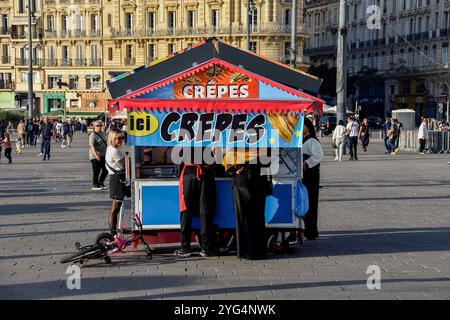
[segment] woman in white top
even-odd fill
[[[110,196],[112,200],[112,205],[109,220],[109,225],[111,233],[113,236],[118,232],[116,231],[117,225],[117,217],[125,197],[131,197],[131,188],[124,183],[126,178],[125,171],[125,162],[126,154],[119,148],[122,146],[124,138],[121,130],[117,128],[111,128],[107,141],[108,145],[105,158],[106,167],[110,175]]]
[[[334,131],[333,134],[332,138],[335,145],[335,161],[342,161],[342,157],[345,143],[346,133],[346,128],[344,124],[343,120],[339,120],[339,122]]]
[[[308,191],[309,209],[304,218],[305,229],[304,232],[306,239],[310,240],[314,240],[319,236],[317,227],[318,213],[319,186],[320,184],[320,163],[324,157],[321,145],[315,134],[315,128],[309,119],[305,119],[303,132],[304,138],[302,147],[303,159],[303,183]]]

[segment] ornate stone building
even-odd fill
[[[211,36],[216,36],[235,46],[246,47],[246,0],[180,0],[32,0],[35,22],[32,29],[33,37],[34,88],[36,96],[36,104],[42,114],[66,108],[67,113],[80,116],[102,111],[108,96],[105,90],[105,80],[116,74],[136,68],[155,59],[159,59]],[[0,0],[0,12],[2,19],[0,34],[0,44],[2,48],[2,58],[0,65],[0,103],[4,99],[4,105],[26,106],[28,53],[27,40],[27,0]],[[254,0],[252,5],[251,50],[281,62],[288,62],[291,25],[291,0]],[[307,69],[308,65],[302,54],[307,37],[303,27],[303,1],[298,1],[298,51],[297,62],[299,68]],[[59,89],[59,81],[66,84]]]
[[[439,119],[444,117],[445,108],[439,108],[447,103],[450,80],[449,58],[448,51],[450,37],[450,0],[348,0],[346,8],[347,54],[347,67],[349,82],[348,93],[352,94],[364,114],[384,116],[390,114],[393,109],[405,108],[416,109],[418,119],[421,115]],[[335,43],[331,34],[338,26],[331,20],[328,29],[332,31],[327,36],[326,31],[320,31],[316,28],[310,28],[310,41],[307,45],[305,53],[310,57],[312,65],[322,64],[333,65],[336,50],[329,45]],[[312,27],[316,23],[321,26],[329,24],[322,22],[338,7],[338,0],[306,0],[307,15],[306,24]],[[378,5],[379,27],[374,29],[368,27],[369,17],[375,13],[367,9],[372,5]]]

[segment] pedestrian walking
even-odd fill
[[[131,196],[131,187],[125,184],[125,180],[126,176],[125,171],[125,162],[126,154],[121,149],[124,137],[121,130],[116,128],[112,128],[108,136],[108,144],[105,156],[105,161],[110,177],[110,182],[109,186],[110,190],[110,197],[112,200],[112,204],[109,219],[109,227],[112,235],[117,235],[117,227],[118,215],[122,206],[124,199]],[[100,123],[100,121],[96,121],[96,123]],[[98,128],[99,127],[95,127],[94,130]]]
[[[344,148],[346,141],[346,128],[344,124],[343,120],[339,120],[338,124],[335,129],[332,137],[334,146],[335,154],[335,161],[342,161],[342,157]]]
[[[367,152],[367,146],[369,145],[370,131],[370,127],[367,118],[364,118],[362,123],[360,127],[359,135],[362,147],[364,152]]]
[[[14,127],[11,121],[9,121],[6,129],[10,136],[11,137],[14,131]]]
[[[307,119],[305,119],[303,135],[304,135],[302,148],[304,164],[303,165],[303,179],[302,181],[308,192],[309,209],[304,218],[305,229],[304,234],[307,240],[314,240],[319,237],[318,226],[317,227],[318,219],[318,204],[320,180],[320,163],[324,157],[323,151],[319,141],[316,136],[313,124]]]
[[[93,181],[92,190],[105,190],[104,180],[107,178],[108,172],[105,166],[105,159],[107,148],[107,143],[106,138],[102,130],[102,122],[98,120],[94,122],[94,130],[89,137],[89,157],[92,164],[93,176]]]
[[[39,122],[36,118],[33,123],[34,131],[34,133],[33,146],[36,147],[38,142],[39,142]]]
[[[400,137],[401,129],[403,126],[397,119],[393,119],[392,125],[391,127],[392,131],[392,135],[390,139],[391,149],[391,154],[393,155],[397,155],[398,153],[399,141]]]
[[[43,121],[42,136],[43,161],[48,160],[50,160],[51,155],[50,154],[51,141],[53,134],[54,130],[53,129],[53,123],[48,120],[48,117],[45,117]]]
[[[66,121],[63,123],[62,130],[62,142],[61,146],[62,148],[71,147],[71,143],[73,135],[73,130],[71,125]]]
[[[12,158],[11,153],[12,149],[11,145],[10,136],[8,132],[6,132],[4,133],[4,137],[1,141],[0,139],[0,161],[1,159],[1,149],[2,147],[5,149],[4,154],[7,159],[8,159],[8,163],[12,163]]]
[[[358,160],[357,152],[358,140],[360,126],[358,122],[354,116],[349,116],[348,119],[347,128],[346,126],[349,144],[350,152],[350,159],[348,160]]]
[[[420,145],[419,150],[419,154],[424,154],[426,143],[426,141],[428,137],[428,132],[427,119],[423,117],[422,121],[421,125],[420,125],[418,133],[419,145]]]
[[[26,125],[26,147],[28,148],[32,146],[34,141],[34,124],[32,120],[33,119],[29,119]]]
[[[5,129],[6,129],[5,127],[4,120],[0,120],[0,159],[1,161],[2,144],[2,142],[5,136]]]
[[[24,148],[26,141],[25,142],[26,137],[26,133],[24,121],[22,120],[21,119],[17,127],[17,129],[18,136],[17,140],[19,144],[19,149],[20,149]]]
[[[389,142],[388,131],[391,129],[392,123],[390,118],[386,118],[385,124],[383,125],[384,133],[384,145],[386,150],[385,154],[390,154],[391,152],[391,146]]]

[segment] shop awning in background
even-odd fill
[[[96,113],[90,112],[66,112],[66,118],[73,117],[77,117],[88,118],[92,119],[93,118],[98,118],[101,114],[105,114],[104,113],[94,112]]]
[[[57,110],[52,110],[49,112],[42,114],[42,116],[55,117],[63,117],[64,115],[64,110],[62,109],[55,109]]]

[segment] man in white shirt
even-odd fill
[[[357,149],[359,132],[360,126],[358,122],[354,117],[355,116],[352,116],[348,117],[348,122],[346,127],[350,152],[350,160],[358,160],[357,153]]]
[[[424,154],[425,147],[428,134],[427,119],[425,118],[423,118],[420,127],[419,126],[418,137],[420,146],[419,151],[420,154]]]

